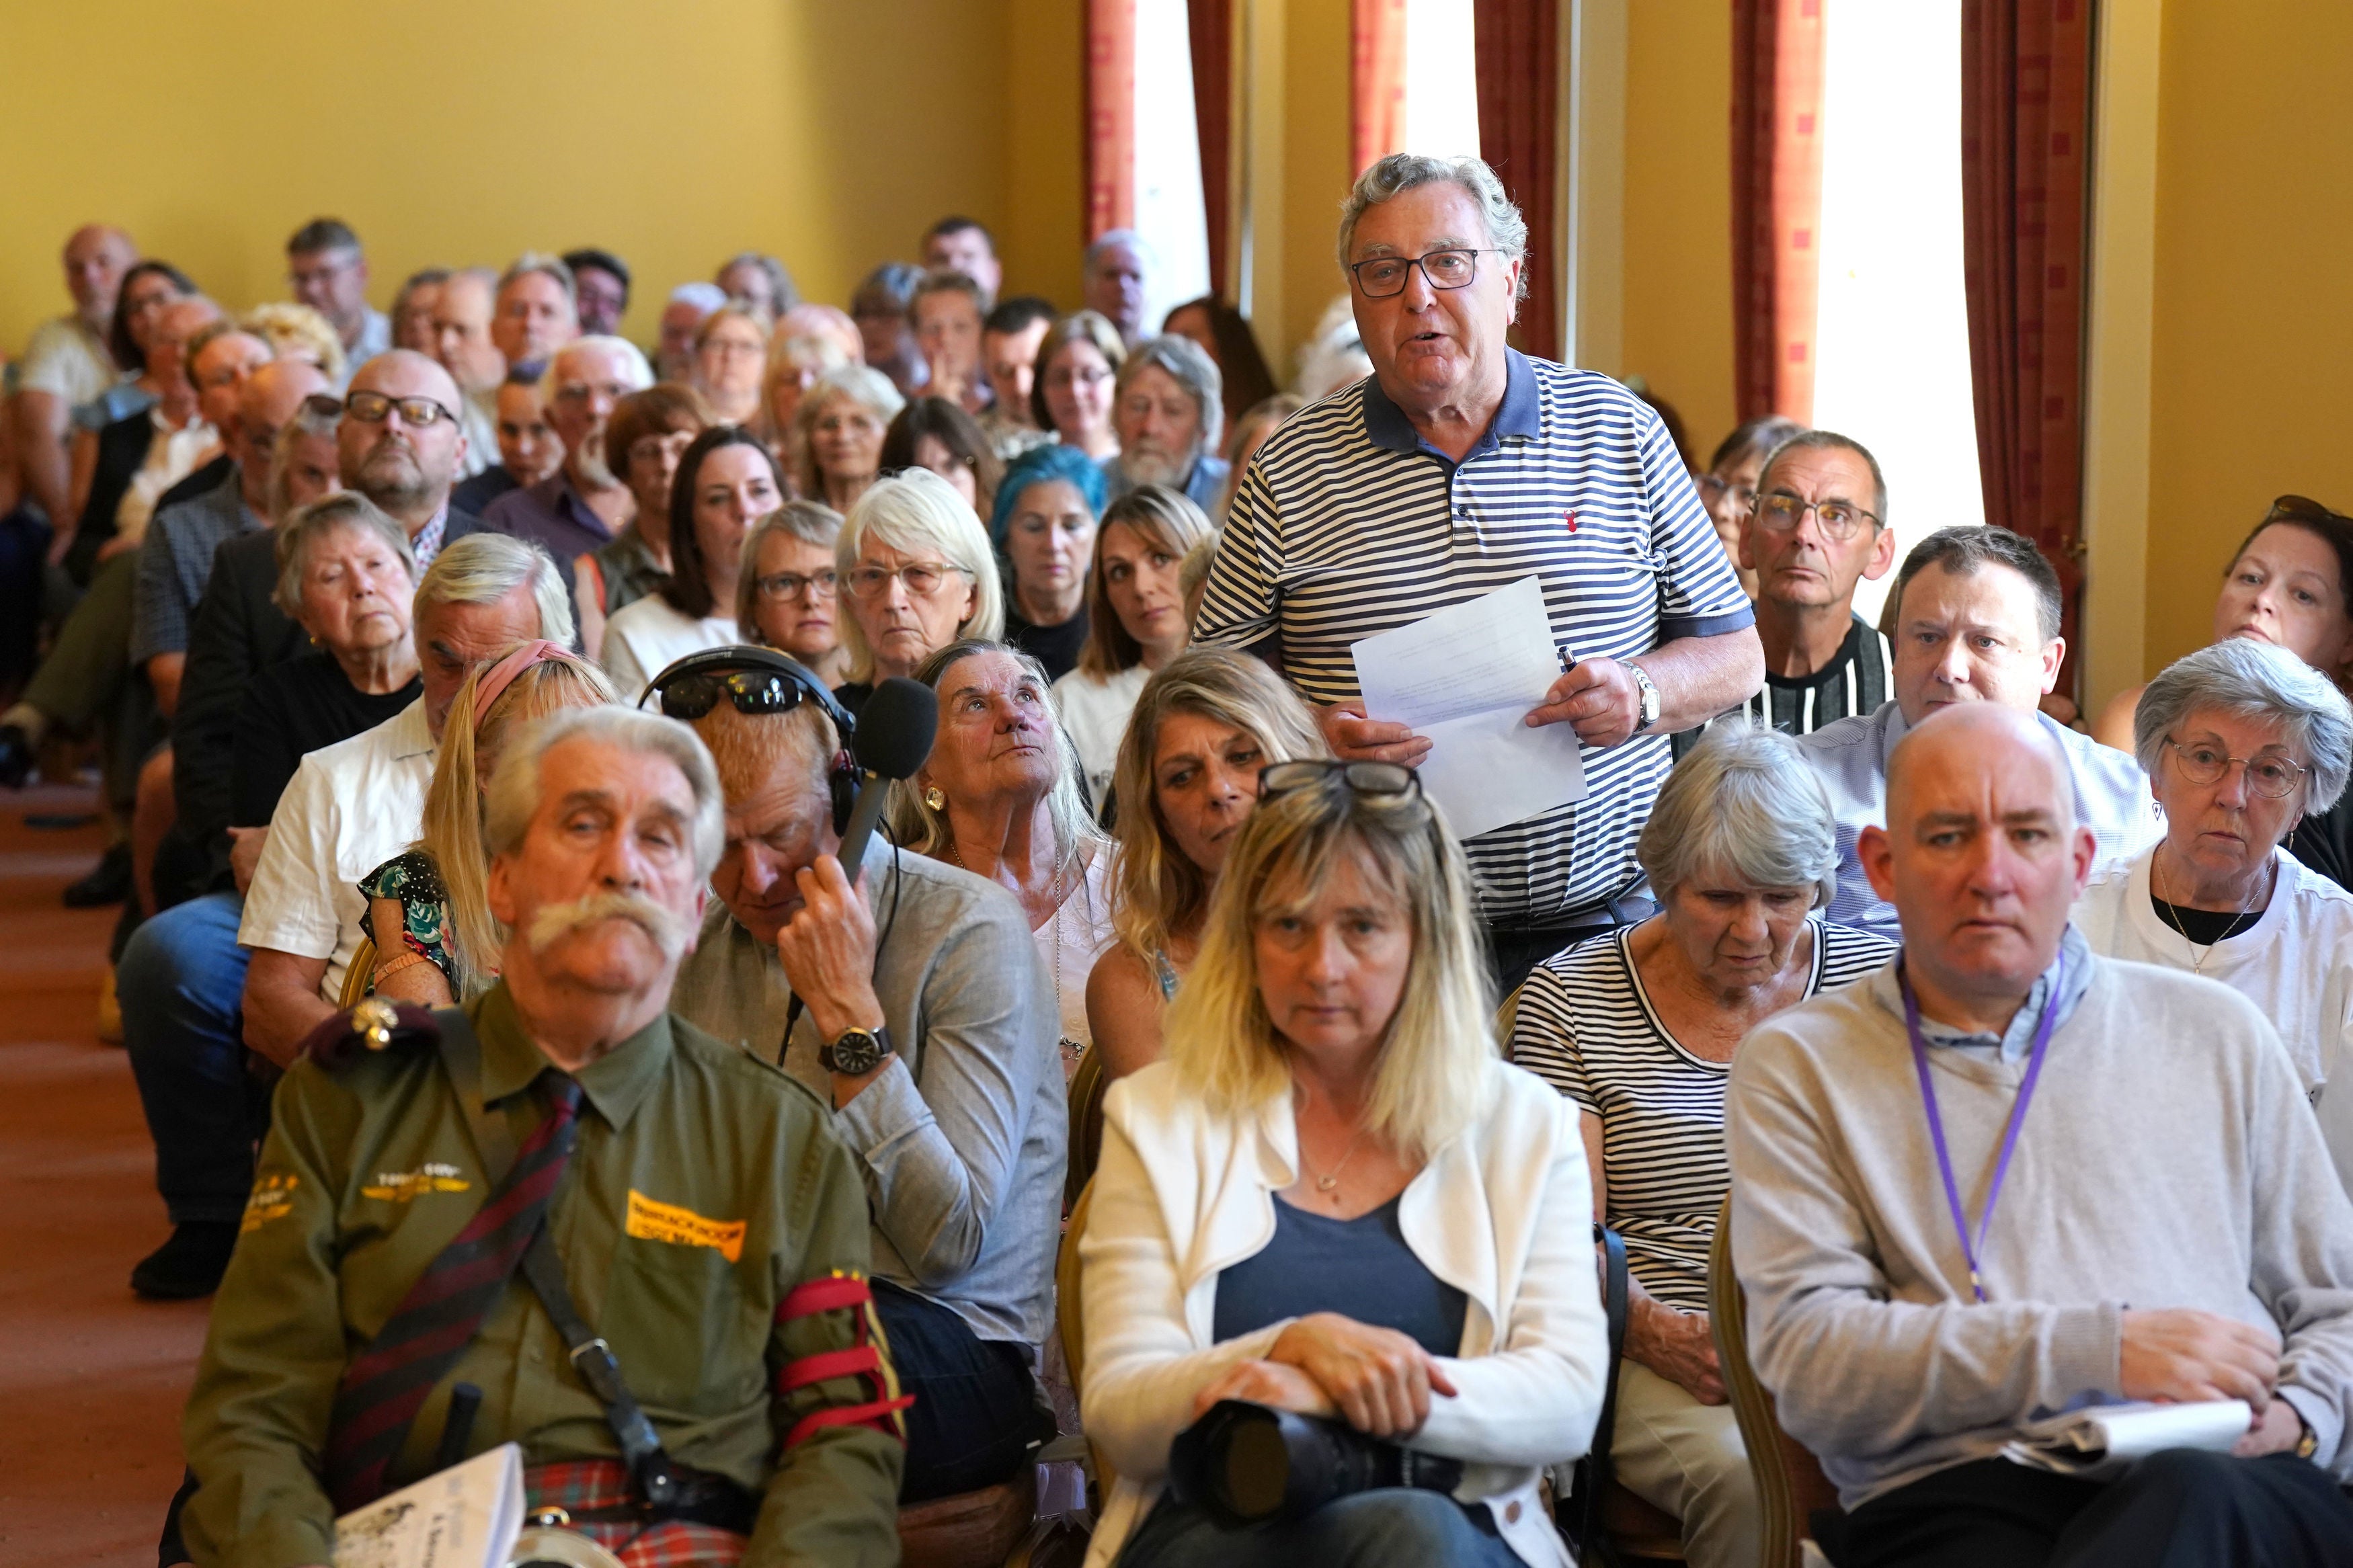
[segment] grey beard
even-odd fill
[[[1189,474],[1200,453],[1197,445],[1180,457],[1171,458],[1162,453],[1140,448],[1130,448],[1123,452],[1119,461],[1126,476],[1134,484],[1155,483],[1177,486]]]
[[[533,914],[525,936],[533,953],[540,955],[557,941],[573,932],[610,919],[624,919],[638,926],[655,944],[666,962],[676,961],[683,952],[689,934],[685,922],[673,912],[641,894],[609,892],[543,907]]]

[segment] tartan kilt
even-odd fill
[[[736,1568],[748,1548],[748,1538],[717,1527],[680,1519],[644,1524],[635,1521],[582,1521],[565,1525],[617,1555],[626,1568]],[[527,1468],[524,1479],[527,1511],[557,1507],[573,1513],[628,1508],[633,1502],[628,1469],[617,1459],[556,1461]]]

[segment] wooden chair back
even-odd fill
[[[1057,1313],[1060,1340],[1073,1390],[1083,1391],[1085,1359],[1085,1342],[1079,1245],[1087,1225],[1092,1195],[1091,1182],[1081,1188],[1066,1219],[1056,1261]],[[1099,1491],[1107,1496],[1116,1478],[1099,1447],[1089,1441]]]
[[[371,993],[376,956],[375,943],[370,939],[364,937],[352,956],[339,995],[339,1007],[347,1010],[354,1006]]]
[[[1103,1102],[1110,1080],[1099,1049],[1092,1047],[1082,1055],[1066,1090],[1069,1120],[1066,1177],[1065,1213],[1073,1214],[1080,1195],[1092,1176],[1100,1155],[1103,1121]]]
[[[1782,1429],[1773,1396],[1758,1381],[1747,1353],[1744,1295],[1733,1268],[1729,1234],[1730,1203],[1728,1194],[1720,1209],[1711,1248],[1709,1277],[1711,1325],[1725,1384],[1744,1443],[1761,1508],[1762,1568],[1804,1568],[1813,1510],[1837,1507],[1837,1494],[1814,1455]]]

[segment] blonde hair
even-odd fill
[[[1172,841],[1156,800],[1155,764],[1160,726],[1171,716],[1188,712],[1240,731],[1254,741],[1266,763],[1329,755],[1312,714],[1288,685],[1254,655],[1222,647],[1202,647],[1182,652],[1149,679],[1140,693],[1117,751],[1113,790],[1121,805],[1114,831],[1119,848],[1112,896],[1112,921],[1119,941],[1149,967],[1156,954],[1166,952],[1171,935],[1198,924],[1209,900],[1211,881]]]
[[[839,397],[865,409],[884,430],[905,405],[905,398],[883,373],[860,364],[843,364],[822,373],[803,394],[790,434],[789,450],[796,468],[792,479],[803,496],[822,500],[825,495],[823,477],[818,468],[810,437],[817,421],[829,402]]]
[[[1122,495],[1103,510],[1084,593],[1090,626],[1076,665],[1080,671],[1104,679],[1143,662],[1144,649],[1120,619],[1110,599],[1101,540],[1113,524],[1124,525],[1149,544],[1182,563],[1198,547],[1215,539],[1215,529],[1199,506],[1177,489],[1148,482]],[[1188,629],[1192,619],[1188,607],[1185,618]]]
[[[263,338],[271,347],[274,358],[305,358],[313,361],[331,383],[341,384],[345,378],[349,362],[340,337],[324,317],[312,308],[290,301],[274,301],[255,306],[239,320],[240,329]]]
[[[1198,954],[1165,1021],[1166,1053],[1185,1089],[1222,1114],[1240,1117],[1293,1092],[1285,1047],[1266,1009],[1257,973],[1255,936],[1261,919],[1311,903],[1343,861],[1353,858],[1405,911],[1412,945],[1402,993],[1377,1048],[1364,1128],[1409,1159],[1426,1159],[1479,1116],[1493,1089],[1487,1066],[1498,1054],[1492,1026],[1493,994],[1472,916],[1471,878],[1465,856],[1434,806],[1418,793],[1387,796],[1360,795],[1337,773],[1261,803],[1240,831],[1210,903]]]
[[[489,990],[506,935],[487,907],[484,785],[478,776],[478,756],[500,755],[521,725],[555,711],[618,702],[614,688],[597,668],[575,657],[551,658],[525,666],[477,723],[471,721],[479,680],[522,643],[510,644],[475,668],[457,691],[431,776],[422,817],[422,836],[415,847],[432,858],[448,904],[447,951],[456,983],[456,1001],[464,1002]]]
[[[848,679],[855,684],[875,679],[874,658],[850,602],[849,582],[869,537],[887,547],[912,554],[933,552],[968,578],[975,595],[974,613],[956,628],[957,638],[993,642],[1004,626],[1004,597],[994,554],[977,516],[947,480],[923,468],[877,479],[850,507],[835,543],[841,607],[839,625],[842,644],[849,655]]]

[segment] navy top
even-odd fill
[[[1216,1342],[1231,1340],[1274,1322],[1319,1311],[1336,1311],[1360,1322],[1406,1332],[1434,1356],[1459,1356],[1467,1302],[1463,1292],[1443,1283],[1409,1249],[1399,1224],[1399,1197],[1354,1220],[1340,1220],[1311,1213],[1275,1198],[1276,1233],[1262,1251],[1221,1271],[1216,1289],[1213,1331]]]

